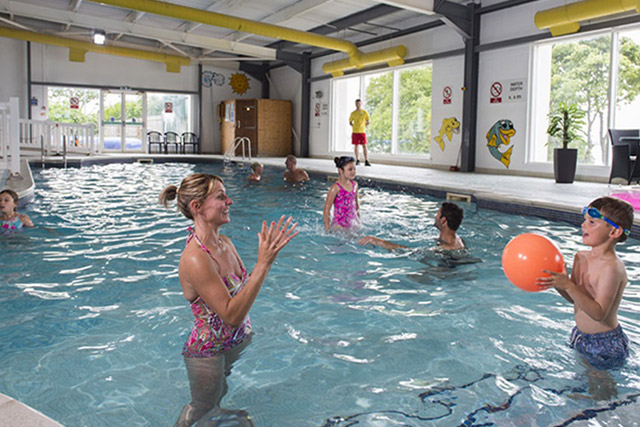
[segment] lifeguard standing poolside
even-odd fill
[[[356,109],[351,114],[349,118],[349,123],[352,127],[352,143],[354,146],[354,150],[356,162],[356,165],[359,165],[359,161],[358,146],[362,145],[365,162],[365,166],[371,166],[368,160],[366,133],[366,128],[370,123],[370,118],[368,112],[361,108],[362,104],[360,99],[355,100]]]

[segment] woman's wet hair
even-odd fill
[[[350,156],[343,156],[339,157],[334,157],[334,162],[337,168],[341,169],[345,169],[344,168],[348,163],[355,162],[355,158]]]
[[[178,209],[183,215],[189,219],[193,219],[192,213],[189,205],[191,201],[195,200],[201,202],[205,200],[210,195],[214,188],[217,181],[224,185],[223,179],[216,175],[200,173],[196,173],[190,175],[183,179],[179,188],[174,185],[170,185],[163,190],[159,197],[159,201],[163,206],[168,207],[168,202],[177,198],[177,205]]]

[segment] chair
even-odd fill
[[[615,178],[622,178],[629,184],[633,181],[640,181],[640,162],[638,156],[640,153],[640,130],[636,129],[609,129],[609,134],[612,145],[612,162],[609,183]]]
[[[164,140],[163,136],[160,132],[156,131],[147,131],[147,142],[149,154],[151,154],[152,150],[152,145],[157,144],[158,146],[158,154],[166,151],[164,144]]]
[[[180,137],[177,132],[168,131],[164,133],[165,154],[168,154],[169,147],[173,145],[175,146],[175,153],[177,154],[181,153],[181,142]]]
[[[200,144],[198,136],[192,132],[183,132],[181,136],[182,142],[182,153],[186,155],[186,149],[187,145],[192,146],[192,151],[195,155],[195,153],[200,153]]]

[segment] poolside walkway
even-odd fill
[[[540,208],[558,211],[560,216],[553,219],[562,219],[561,213],[569,213],[573,216],[580,214],[582,208],[595,198],[614,193],[634,193],[640,200],[640,186],[617,185],[604,183],[577,181],[571,184],[557,184],[553,179],[545,178],[483,173],[454,172],[423,167],[398,166],[374,163],[372,167],[358,166],[356,175],[360,178],[368,178],[374,181],[399,186],[416,187],[432,194],[458,193],[473,196],[474,201],[486,201],[494,204],[493,208],[506,204],[518,205],[526,215],[526,210]],[[170,161],[219,162],[223,160],[223,155],[159,155],[137,154],[108,154],[110,155],[68,157],[67,162],[69,166],[76,166],[100,163],[121,162],[133,162],[139,159],[154,159],[157,163]],[[331,159],[299,158],[298,165],[312,174],[334,176],[338,173]],[[256,158],[267,167],[273,166],[284,169],[284,158]],[[46,159],[47,164],[55,163],[62,164],[60,156]],[[640,227],[640,212],[636,211],[634,225]],[[40,158],[32,160],[35,165],[39,165]]]

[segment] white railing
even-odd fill
[[[19,174],[20,170],[20,155],[19,132],[19,98],[13,97],[7,102],[0,102],[0,168],[8,168],[11,175]]]
[[[20,120],[20,144],[22,148],[29,148],[41,151],[43,156],[56,155],[66,153],[86,154],[91,155],[96,153],[96,139],[93,124],[80,124],[62,123],[49,121],[27,120]]]
[[[248,150],[248,158],[249,162],[252,158],[251,147],[251,140],[247,137],[236,137],[233,144],[227,149],[224,155],[224,161],[226,162],[230,161],[235,156],[236,150],[241,144],[242,147],[242,158],[244,161]],[[245,147],[246,144],[247,150]]]

